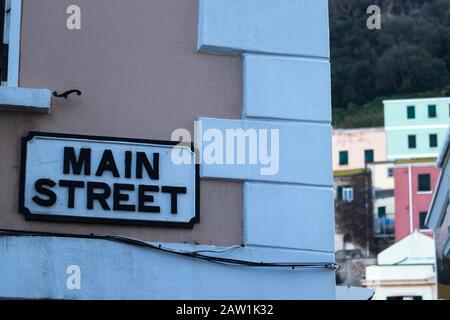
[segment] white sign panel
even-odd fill
[[[156,141],[41,133],[31,133],[22,140],[22,163],[20,199],[20,210],[30,219],[38,219],[81,222],[130,224],[144,224],[157,226],[192,227],[199,219],[199,173],[193,148],[179,145],[175,142]],[[183,152],[191,157],[191,164],[175,164],[171,158],[172,152]]]

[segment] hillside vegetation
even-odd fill
[[[333,112],[335,126],[345,128],[379,126],[383,126],[383,117],[382,100],[396,98],[429,97],[450,95],[450,0],[330,0],[330,21],[332,76]],[[381,7],[381,30],[370,30],[365,26],[369,15],[365,12],[369,6],[375,4]]]

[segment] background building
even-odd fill
[[[375,290],[374,300],[436,300],[434,256],[434,242],[431,238],[420,233],[415,232],[378,254],[378,261],[377,265],[367,267],[366,274],[366,279],[363,281],[364,285]]]
[[[386,161],[386,154],[385,133],[384,128],[363,128],[359,129],[333,129],[333,170],[336,171],[360,169],[365,168],[367,163],[378,162],[382,162]]]
[[[395,238],[397,242],[415,231],[420,231],[431,236],[425,225],[426,215],[439,174],[439,170],[434,167],[434,163],[445,138],[445,134],[450,122],[450,98],[441,98],[412,99],[400,100],[384,100],[385,125],[387,146],[387,159],[395,161],[394,177],[395,183],[395,201],[396,225]]]
[[[351,193],[352,184],[341,186],[340,180],[347,175],[350,177],[364,170],[369,171],[371,176],[370,183],[370,188],[372,191],[370,207],[373,209],[373,231],[370,232],[380,238],[384,238],[387,242],[385,247],[390,246],[394,230],[394,217],[395,213],[394,198],[394,193],[393,162],[386,161],[386,149],[384,128],[363,128],[359,129],[335,129],[333,132],[333,167],[335,179],[335,185],[336,191],[343,191],[342,196],[346,197],[347,193]],[[336,189],[340,185],[343,189]],[[368,209],[364,203],[364,210]],[[338,209],[337,215],[340,214]]]
[[[426,227],[425,222],[430,202],[431,202],[439,175],[439,170],[435,168],[430,159],[418,159],[410,160],[398,161],[394,170],[395,186],[395,220],[396,222],[395,235],[396,242],[417,231],[419,231],[431,236],[430,230]]]
[[[337,261],[344,266],[338,273],[340,283],[347,285],[361,285],[361,281],[364,277],[366,266],[376,262],[376,254],[393,243],[394,223],[393,163],[386,161],[385,136],[383,128],[363,128],[359,129],[334,129],[333,134],[333,154],[335,194],[336,232],[335,244]]]
[[[337,251],[343,250],[348,251],[359,251],[359,253],[368,257],[373,238],[373,220],[371,178],[371,174],[366,171],[362,171],[351,175],[342,175],[344,176],[335,175],[336,197],[335,203],[336,217],[336,238],[342,238],[342,246],[336,246]]]
[[[450,97],[445,97],[441,98],[412,99],[400,100],[388,100],[384,101],[384,116],[387,146],[387,160],[423,158],[434,158],[438,156],[439,148],[442,144],[445,138],[445,134],[450,122]]]
[[[367,168],[372,174],[373,205],[374,221],[374,236],[379,238],[381,243],[384,242],[383,249],[389,246],[393,241],[395,226],[395,209],[394,186],[394,170],[393,172],[394,164],[391,162],[378,162],[367,164]]]

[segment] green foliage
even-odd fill
[[[450,86],[450,0],[330,0],[330,16],[333,106],[334,121],[337,126],[354,126],[359,127],[375,125],[382,125],[383,114],[379,103],[367,103],[371,101],[382,101],[376,97],[391,97],[395,96],[412,97],[421,92],[435,92],[442,95],[441,89]],[[369,30],[366,26],[366,21],[369,16],[366,12],[367,7],[374,4],[379,5],[382,13],[381,30]]]

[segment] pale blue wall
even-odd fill
[[[225,266],[178,256],[147,249],[109,241],[53,237],[5,237],[0,237],[0,298],[61,299],[320,299],[334,296],[334,288],[327,285],[335,279],[334,271],[317,269],[291,269],[255,268],[235,266]],[[238,248],[219,255],[223,257],[253,259],[257,261],[316,261],[320,259],[333,260],[332,254],[325,257],[316,254],[285,250],[278,250],[272,254],[256,248]],[[66,271],[72,264],[80,267],[81,289],[69,290],[66,283],[69,276]],[[171,245],[175,249],[194,250],[195,246]],[[206,247],[213,251],[221,248]],[[198,246],[197,250],[206,249]]]

